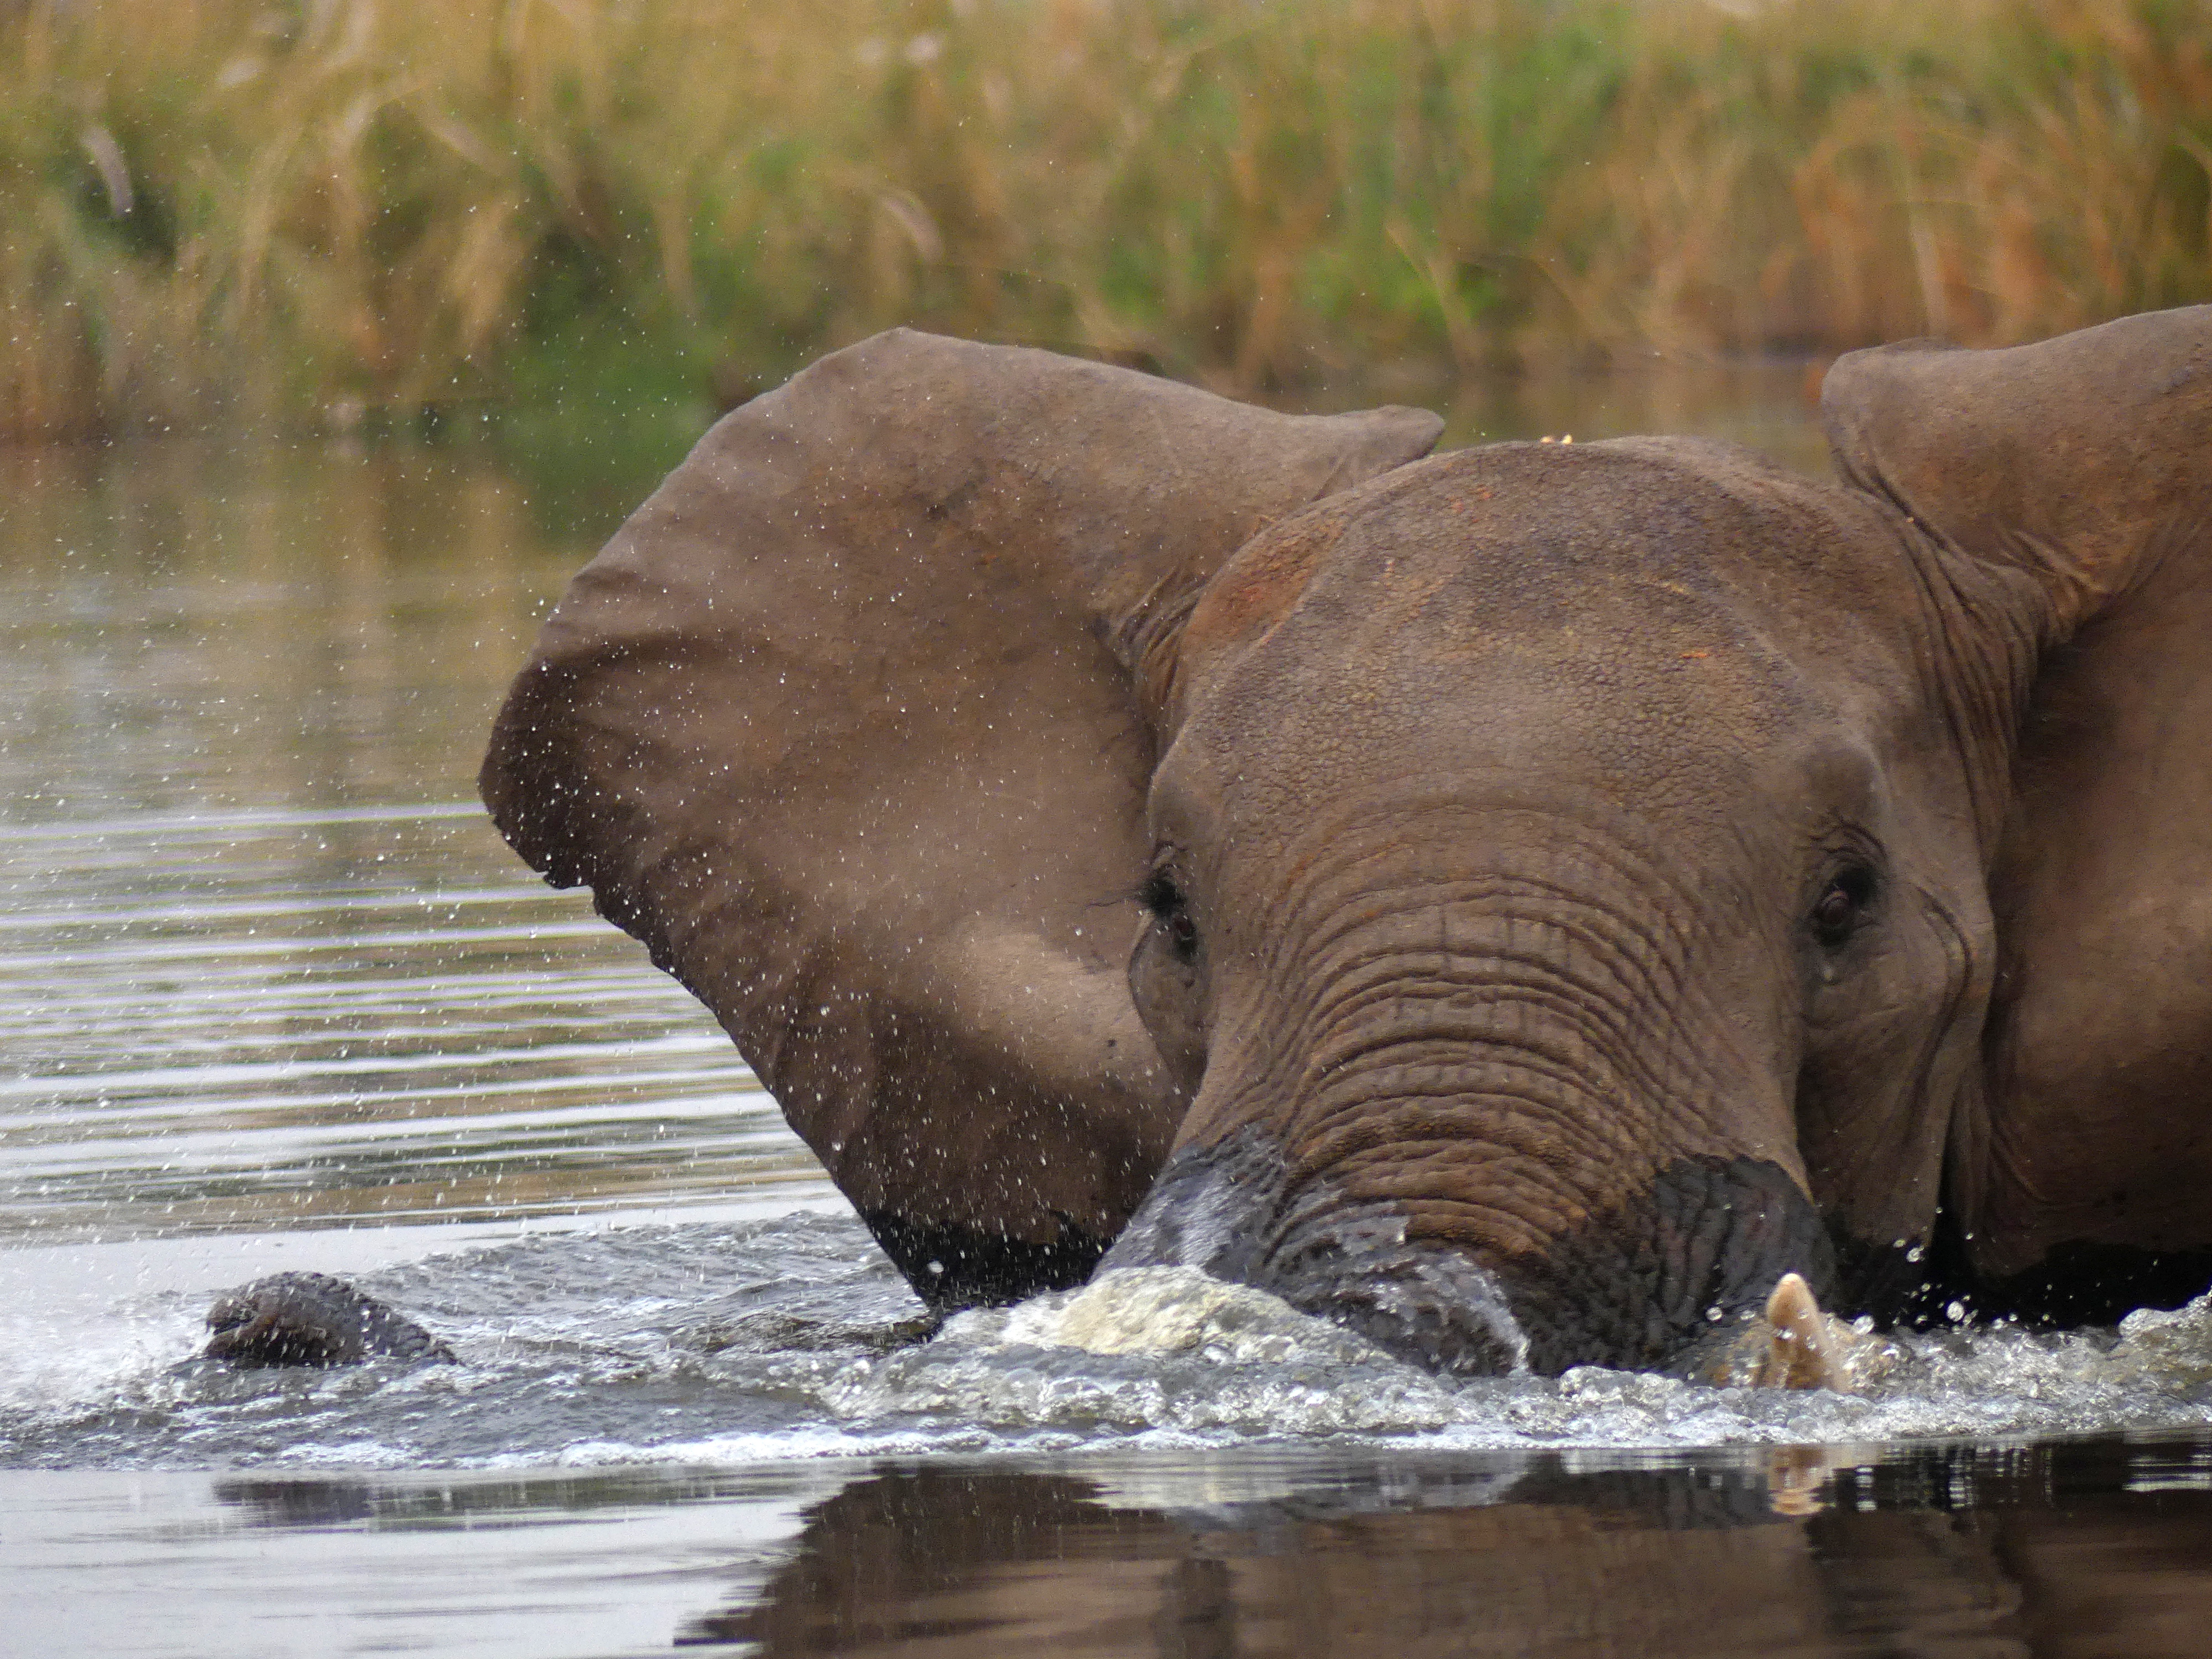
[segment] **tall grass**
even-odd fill
[[[1445,367],[1606,353],[1825,350],[1923,331],[2000,342],[2212,295],[2212,0],[0,0],[0,434],[20,437],[235,417],[334,420],[599,386],[611,419],[674,386],[771,380],[815,351],[892,322],[1060,346],[1260,390],[1396,360]]]

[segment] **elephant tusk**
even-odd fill
[[[1907,1357],[1894,1342],[1822,1311],[1803,1277],[1786,1272],[1778,1280],[1759,1317],[1747,1319],[1732,1335],[1717,1340],[1687,1359],[1682,1374],[1719,1387],[1765,1387],[1804,1389],[1824,1388],[1844,1393],[1858,1393],[1908,1364]]]
[[[1848,1391],[1852,1381],[1850,1351],[1816,1302],[1806,1280],[1796,1273],[1786,1273],[1779,1278],[1765,1304],[1762,1348],[1752,1363],[1751,1385],[1805,1389],[1823,1387]]]

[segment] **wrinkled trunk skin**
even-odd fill
[[[1688,977],[1692,963],[1735,957],[1723,981],[1755,979],[1759,964],[1716,945],[1731,919],[1663,926],[1630,905],[1591,902],[1588,863],[1571,901],[1555,878],[1487,877],[1340,910],[1279,944],[1226,1004],[1241,1011],[1218,1031],[1184,1139],[1102,1268],[1177,1263],[1262,1287],[1419,1364],[1461,1373],[1557,1372],[1578,1364],[1660,1369],[1796,1271],[1826,1299],[1835,1292],[1834,1250],[1806,1190],[1789,1125],[1791,1048],[1783,1011],[1747,1030],[1745,997]]]
[[[1659,1370],[1691,1351],[1723,1319],[1762,1303],[1784,1272],[1802,1273],[1823,1301],[1833,1299],[1834,1253],[1819,1217],[1790,1175],[1771,1161],[1680,1158],[1657,1172],[1646,1189],[1539,1250],[1509,1254],[1420,1234],[1402,1205],[1358,1200],[1326,1180],[1290,1193],[1290,1163],[1279,1143],[1257,1131],[1178,1152],[1128,1229],[1102,1262],[1102,1268],[1180,1264],[1267,1289],[1303,1310],[1346,1324],[1397,1356],[1437,1370],[1480,1375],[1528,1370],[1552,1376],[1580,1364]]]

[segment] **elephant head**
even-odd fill
[[[1486,447],[1425,459],[1440,423],[1411,410],[1291,418],[1098,364],[895,331],[833,356],[723,420],[573,585],[501,714],[482,781],[501,830],[550,880],[578,884],[713,1009],[902,1269],[939,1306],[1018,1295],[1115,1265],[1179,1261],[1263,1286],[1430,1364],[1468,1370],[1665,1363],[1796,1270],[1831,1301],[1893,1314],[1966,1283],[2057,1293],[2099,1249],[2187,1277],[2212,1229],[2188,1199],[2212,1173],[2212,778],[2207,752],[2211,308],[2153,315],[2006,352],[1892,348],[1839,362],[1825,396],[1842,485],[1803,481],[1723,444],[1675,440]]]

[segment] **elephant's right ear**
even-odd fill
[[[501,832],[556,885],[590,884],[599,907],[708,1004],[907,1275],[939,1306],[1079,1281],[1143,1195],[1183,1108],[1130,1004],[1124,964],[1149,855],[1142,817],[1155,745],[1124,664],[1172,651],[1173,626],[1213,568],[1272,519],[1428,452],[1441,422],[1413,410],[1291,418],[1108,366],[896,331],[836,354],[723,420],[577,579],[548,623],[498,720],[480,783]]]
[[[1962,691],[2033,672],[2010,767],[1989,766],[1984,830],[2001,956],[1989,1030],[1986,1101],[1954,1130],[1950,1199],[1979,1269],[1998,1280],[2019,1280],[2058,1245],[2118,1245],[2153,1253],[2212,1244],[2204,1194],[2212,1176],[2212,306],[2136,316],[2034,344],[1985,352],[1897,346],[1844,357],[1822,394],[1831,440],[1848,480],[1887,497],[1937,545],[1931,588],[1954,588],[1954,606],[1931,632],[1952,650]]]

